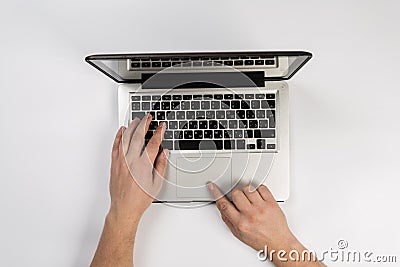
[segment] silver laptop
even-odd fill
[[[277,201],[286,201],[289,196],[289,103],[288,84],[284,81],[289,79],[312,57],[311,53],[299,51],[275,52],[252,52],[220,52],[123,54],[93,55],[86,57],[86,61],[119,84],[118,91],[119,123],[126,126],[135,117],[142,118],[147,112],[154,116],[145,139],[149,140],[154,130],[161,121],[165,121],[167,126],[162,147],[170,149],[169,163],[163,187],[156,201],[170,203],[201,203],[213,201],[205,185],[210,181],[215,182],[228,197],[233,188],[251,184],[256,188],[261,184],[267,184]]]

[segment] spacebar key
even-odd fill
[[[222,150],[223,148],[223,141],[221,140],[176,140],[175,143],[175,150]]]

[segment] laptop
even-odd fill
[[[186,204],[207,203],[213,200],[207,189],[206,185],[210,180],[217,184],[223,193],[230,197],[231,190],[250,184],[256,188],[262,184],[268,186],[277,201],[286,201],[289,196],[289,105],[288,80],[311,59],[312,53],[300,51],[249,51],[245,52],[190,52],[168,53],[111,54],[93,55],[86,57],[86,61],[118,84],[119,125],[127,125],[136,117],[142,118],[148,112],[154,118],[145,137],[147,143],[160,121],[167,123],[162,147],[170,149],[164,185],[154,201],[175,204]]]

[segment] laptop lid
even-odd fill
[[[119,83],[144,83],[157,73],[158,75],[158,81],[163,81],[161,84],[168,87],[168,81],[178,78],[178,76],[184,80],[192,81],[201,80],[206,76],[212,75],[217,80],[224,80],[226,86],[226,81],[235,81],[231,86],[246,86],[246,84],[237,84],[237,82],[234,78],[236,73],[240,72],[250,78],[252,82],[258,86],[263,86],[265,81],[271,81],[288,80],[311,59],[312,53],[301,51],[260,51],[262,52],[252,51],[247,52],[190,52],[168,53],[150,53],[128,54],[100,54],[87,56],[85,60],[90,64],[115,81]],[[159,76],[160,71],[164,77]],[[157,87],[157,83],[151,86]]]

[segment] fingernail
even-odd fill
[[[249,184],[249,192],[254,192],[255,191],[255,187],[253,185]]]
[[[208,182],[207,185],[208,189],[212,191],[215,189],[215,186],[213,182]]]

